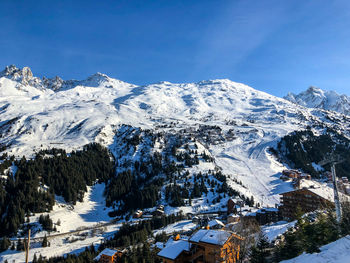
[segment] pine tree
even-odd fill
[[[45,235],[42,242],[42,247],[47,247],[48,245],[48,240],[46,234]]]
[[[270,254],[269,250],[268,252],[269,244],[269,243],[265,235],[261,234],[258,242],[257,245],[252,247],[250,257],[251,263],[264,263],[268,262],[267,259],[267,258]]]
[[[24,245],[21,239],[18,239],[17,244],[17,250],[19,251],[23,251],[24,249]]]
[[[2,252],[6,250],[10,247],[11,243],[10,241],[7,237],[3,237],[0,242],[0,252]]]

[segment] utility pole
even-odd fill
[[[31,231],[29,228],[28,233],[28,239],[27,244],[24,244],[25,250],[25,262],[28,263],[29,252],[30,246],[30,235]]]
[[[339,198],[339,195],[337,181],[336,176],[335,163],[333,163],[331,169],[332,173],[332,177],[334,193],[334,198],[336,213],[337,222],[340,223],[342,215],[341,206]]]
[[[339,197],[339,194],[337,182],[335,165],[339,164],[345,161],[344,159],[342,160],[339,159],[339,156],[337,161],[335,158],[334,158],[330,160],[325,160],[320,162],[319,164],[323,166],[324,165],[331,163],[332,180],[333,184],[334,195],[334,199],[336,214],[336,218],[338,223],[340,223],[342,215],[341,205]]]

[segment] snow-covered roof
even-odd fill
[[[259,210],[254,208],[248,208],[250,209],[245,209],[240,212],[242,216],[256,216],[256,212]]]
[[[119,251],[117,250],[112,249],[106,248],[101,252],[100,252],[98,256],[94,259],[98,261],[102,255],[110,256],[112,257],[116,253]]]
[[[189,251],[190,247],[190,243],[186,240],[180,240],[174,241],[174,239],[171,243],[171,241],[168,241],[165,248],[164,248],[157,254],[158,256],[174,260],[175,259],[184,251]]]
[[[224,245],[231,236],[231,233],[221,230],[200,230],[196,232],[190,239],[191,242],[195,242],[197,243],[202,242],[217,245]]]
[[[306,189],[315,194],[329,201],[334,203],[334,192],[333,188],[328,186],[326,184],[311,180],[306,180],[302,179],[300,182],[300,189],[296,190],[295,191]],[[344,194],[340,192],[339,191],[339,196],[340,200],[345,200],[345,199],[349,200],[349,197]],[[289,191],[289,192],[293,192],[293,191]]]
[[[225,225],[220,221],[216,219],[212,220],[208,222],[209,227],[211,227],[219,225],[223,227],[225,227]]]
[[[321,197],[332,202],[334,202],[334,190],[331,188],[327,186],[326,187],[312,188],[308,188],[308,190]]]

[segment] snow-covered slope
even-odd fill
[[[324,91],[316,87],[311,87],[305,91],[298,94],[289,93],[284,98],[294,103],[310,108],[318,108],[326,110],[330,110],[338,112],[343,114],[350,115],[350,97],[344,95],[340,95],[333,91]]]
[[[221,167],[224,174],[228,175],[234,186],[247,196],[252,196],[262,205],[272,205],[279,202],[279,193],[290,188],[290,184],[280,181],[279,176],[284,166],[276,161],[267,149],[274,146],[281,137],[294,130],[303,129],[308,125],[338,125],[339,130],[345,129],[346,120],[334,113],[308,109],[285,100],[254,89],[245,85],[225,79],[179,84],[164,82],[143,86],[138,86],[120,81],[99,73],[93,75],[85,80],[79,81],[74,80],[64,81],[57,77],[53,79],[40,79],[33,76],[29,68],[18,69],[12,66],[6,68],[0,75],[0,143],[6,145],[8,153],[19,157],[23,155],[30,156],[36,151],[52,147],[64,148],[69,151],[80,147],[87,143],[94,141],[109,147],[113,146],[117,130],[123,124],[159,131],[193,133],[212,155],[217,166]],[[237,186],[233,181],[241,181],[243,186]]]
[[[337,263],[344,263],[350,261],[350,235],[340,239],[336,241],[326,245],[320,248],[321,252],[312,254],[305,253],[295,258],[285,261],[281,262],[288,263],[306,263],[310,262],[315,263],[324,263],[328,262]]]
[[[49,233],[46,231],[41,231],[39,222],[36,228],[32,228],[31,247],[29,254],[31,260],[35,253],[37,257],[41,255],[48,258],[56,256],[61,256],[67,254],[77,254],[85,250],[84,248],[92,245],[97,246],[105,239],[113,235],[119,228],[122,224],[104,225],[112,219],[107,215],[111,208],[105,208],[104,195],[103,197],[104,184],[96,184],[94,187],[88,187],[87,193],[84,198],[83,202],[79,202],[74,206],[65,202],[62,197],[57,197],[55,206],[50,213],[50,217],[57,228],[57,232]],[[8,250],[0,254],[0,262],[25,262],[25,251]],[[50,247],[42,247],[40,238],[45,235],[49,236]],[[38,221],[39,214],[30,217],[30,223]],[[56,224],[59,220],[60,224]]]

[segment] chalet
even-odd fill
[[[228,214],[237,213],[236,207],[235,209],[236,204],[234,200],[230,198],[227,203],[227,212]]]
[[[158,254],[164,263],[168,263],[205,262],[211,263],[217,262],[226,263],[235,263],[239,258],[239,251],[240,249],[239,242],[242,238],[230,232],[221,230],[209,230],[201,229],[191,236],[189,240],[179,239],[172,239],[168,241],[166,245]]]
[[[219,220],[215,219],[208,222],[208,227],[211,229],[222,229],[226,226]]]
[[[133,218],[139,218],[143,215],[143,211],[142,210],[138,210],[133,214]]]
[[[311,175],[303,173],[297,170],[283,170],[282,173],[282,175],[280,179],[284,180],[288,180],[292,179],[294,184],[298,182],[298,181],[302,179],[311,180]]]
[[[114,263],[118,262],[118,259],[122,256],[122,252],[118,250],[112,249],[105,248],[94,260],[100,263]]]
[[[301,174],[302,173],[297,170],[284,170],[282,171],[282,175],[281,179],[291,179],[298,178]]]
[[[190,250],[191,246],[191,244],[186,240],[178,239],[180,240],[170,239],[165,245],[165,247],[158,253],[158,257],[162,259],[163,263],[175,263],[188,262],[191,256]]]
[[[240,247],[239,243],[242,239],[242,238],[234,234],[227,231],[219,230],[202,230],[197,231],[189,240],[190,245],[191,243],[192,262],[213,262],[231,263],[239,261],[239,253]]]

